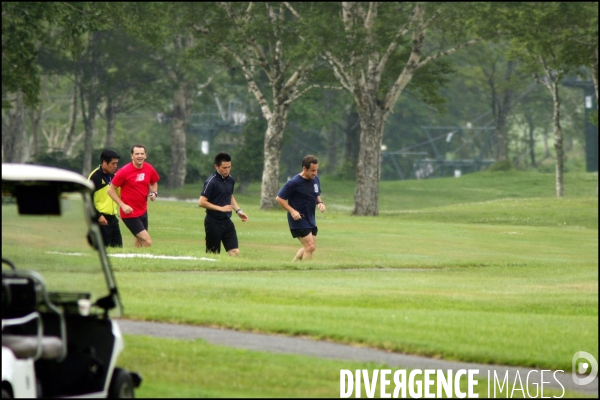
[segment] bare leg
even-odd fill
[[[316,248],[316,237],[310,234],[306,236],[299,239],[303,246],[297,253],[295,258],[291,261],[304,260],[312,260],[312,254]]]
[[[134,247],[138,248],[143,247],[150,247],[152,244],[152,240],[149,234],[146,230],[144,230],[135,235],[134,243]]]
[[[239,255],[239,250],[237,247],[236,249],[232,249],[226,252],[229,254],[229,256],[238,257]]]
[[[293,262],[298,260],[302,260],[302,259],[304,252],[304,247],[300,248],[292,261]]]

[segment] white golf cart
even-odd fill
[[[91,196],[93,185],[77,173],[55,168],[21,164],[2,164],[2,398],[45,397],[134,397],[134,388],[139,386],[141,378],[138,374],[116,367],[117,359],[123,348],[123,340],[118,324],[110,318],[121,315],[122,308],[114,276],[103,245],[101,232],[97,224]]]

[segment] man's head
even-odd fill
[[[218,153],[214,159],[214,166],[217,171],[221,176],[225,177],[229,176],[231,168],[231,156],[226,153]]]
[[[304,177],[309,179],[313,179],[317,176],[318,170],[318,160],[315,156],[311,155],[306,155],[302,160],[302,169],[303,169],[302,173]]]
[[[116,172],[118,165],[118,160],[120,159],[120,155],[115,151],[110,149],[106,149],[101,153],[100,158],[101,162],[100,166],[103,173],[108,174],[113,174]]]
[[[146,151],[145,147],[141,144],[134,144],[131,149],[131,155],[132,161],[135,167],[140,168],[141,168],[146,158]]]

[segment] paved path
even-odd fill
[[[187,340],[191,340],[201,338],[212,344],[223,345],[232,347],[258,351],[289,354],[295,354],[341,360],[382,363],[392,367],[399,367],[413,369],[450,369],[454,371],[461,369],[479,369],[479,378],[487,378],[489,372],[492,379],[495,371],[501,382],[504,378],[507,370],[511,389],[517,373],[524,385],[529,371],[538,371],[530,376],[533,381],[540,382],[540,370],[482,364],[459,362],[388,352],[381,350],[334,343],[304,338],[242,332],[232,330],[163,323],[125,320],[118,320],[123,334],[140,335]],[[587,395],[598,395],[598,376],[590,385],[582,386],[574,384],[571,373],[557,372],[556,379],[567,389]],[[561,390],[561,386],[555,380],[552,373],[544,371],[544,387],[549,387]]]

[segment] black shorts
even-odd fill
[[[148,229],[148,215],[146,211],[142,216],[135,218],[122,218],[123,223],[124,223],[134,236],[143,231]]]
[[[221,241],[226,251],[238,248],[238,242],[237,235],[234,223],[229,218],[225,219],[217,219],[207,215],[204,220],[206,239],[206,253],[220,253]]]
[[[100,227],[104,242],[105,246],[110,247],[122,247],[122,237],[117,216],[114,215],[102,214],[108,222],[108,226],[100,225]]]
[[[290,229],[293,238],[300,238],[305,237],[312,233],[312,235],[316,237],[318,232],[318,227],[313,227],[315,228],[301,229]]]

